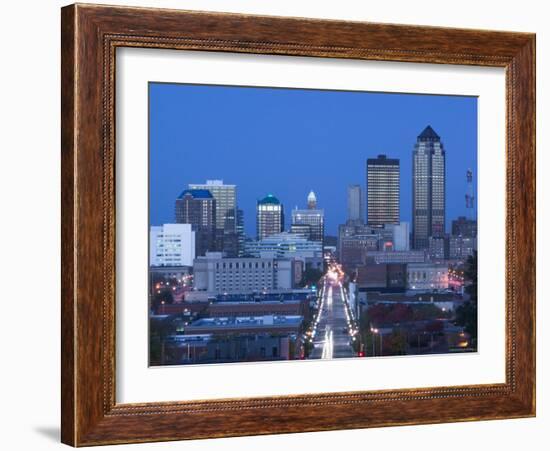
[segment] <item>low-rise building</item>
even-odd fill
[[[322,269],[323,265],[323,248],[321,242],[309,240],[299,235],[293,233],[283,232],[278,234],[272,235],[261,240],[247,242],[245,246],[245,254],[251,257],[262,258],[291,259],[298,260],[303,262],[306,267],[310,267],[318,269]]]
[[[194,289],[215,293],[246,293],[286,289],[292,289],[294,285],[294,259],[260,258],[225,258],[222,253],[207,253],[205,257],[200,257],[194,260]]]
[[[192,266],[151,266],[149,271],[152,276],[161,276],[167,279],[176,279],[182,283],[192,280]]]
[[[473,219],[469,219],[464,216],[459,216],[458,218],[452,221],[452,235],[456,236],[460,235],[464,237],[470,237],[474,238],[477,237],[477,221]]]
[[[256,335],[249,334],[224,337],[211,334],[201,334],[197,335],[170,335],[165,341],[165,362],[153,362],[153,364],[193,364],[243,362],[284,360],[288,360],[300,358],[301,347],[299,337],[291,335],[268,335],[264,334]]]
[[[341,259],[342,253],[342,245],[345,238],[353,237],[359,235],[365,235],[372,234],[372,228],[360,221],[359,222],[353,221],[349,221],[345,224],[341,224],[338,228],[337,245],[337,251]]]
[[[458,236],[451,236],[449,240],[449,258],[454,259],[464,260],[473,254],[476,247],[476,238],[472,237]]]
[[[411,290],[422,290],[426,291],[433,290],[439,290],[448,289],[449,285],[448,270],[448,265],[443,263],[412,263],[407,265],[407,288]]]
[[[303,317],[298,315],[264,315],[260,316],[240,317],[211,317],[199,319],[187,326],[185,330],[186,334],[212,334],[216,335],[237,334],[299,334],[303,321]]]
[[[425,251],[421,250],[411,250],[407,251],[374,251],[368,252],[367,256],[370,261],[380,264],[403,263],[422,263],[426,261],[426,256]]]
[[[439,261],[444,260],[449,258],[449,245],[450,241],[448,236],[439,236],[435,237],[429,237],[428,242],[428,255],[431,261]]]
[[[356,280],[358,287],[370,289],[389,289],[387,288],[402,290],[406,288],[406,277],[407,273],[405,264],[381,264],[371,263],[357,268],[357,280]]]
[[[309,313],[309,302],[307,299],[297,300],[290,300],[282,301],[269,299],[261,301],[247,300],[234,301],[212,302],[208,305],[208,316],[216,318],[221,317],[249,317],[269,315],[286,316],[307,316]]]
[[[367,235],[358,235],[341,238],[340,245],[340,257],[342,264],[347,268],[365,264],[367,256],[370,252],[377,252],[378,250],[379,235],[375,234],[369,234]]]
[[[392,231],[393,237],[393,249],[396,251],[410,251],[410,226],[408,222],[401,222],[398,224],[387,224],[383,227]]]

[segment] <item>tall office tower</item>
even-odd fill
[[[292,222],[291,227],[299,225],[308,225],[310,228],[310,234],[308,239],[322,244],[324,239],[324,210],[316,208],[317,204],[315,196],[312,190],[308,196],[307,200],[308,202],[308,209],[296,209],[292,211]],[[316,201],[311,202],[312,198]],[[295,231],[296,227],[294,227]]]
[[[317,207],[317,201],[315,193],[312,191],[311,190],[307,198],[307,203],[308,209],[316,209]]]
[[[202,189],[187,189],[182,192],[175,202],[175,222],[179,224],[191,224],[194,232],[195,230],[195,256],[203,255],[208,251],[216,250],[215,240],[216,222],[216,201],[210,191]]]
[[[230,232],[234,232],[236,228],[236,185],[228,185],[223,183],[223,180],[207,180],[205,184],[189,184],[189,189],[194,190],[208,190],[216,201],[216,228]]]
[[[271,235],[277,234],[282,232],[284,227],[284,215],[283,206],[275,196],[270,194],[257,202],[257,239],[260,240]]]
[[[163,224],[162,226],[150,226],[150,266],[193,266],[193,261],[195,257],[195,233],[192,229],[192,224]]]
[[[347,219],[349,223],[356,224],[362,223],[364,220],[364,212],[363,201],[362,197],[361,186],[357,184],[348,186],[347,197]]]
[[[236,185],[228,185],[223,183],[223,180],[207,180],[205,184],[189,184],[189,189],[199,189],[208,190],[212,195],[216,201],[215,250],[220,251],[224,251],[228,257],[236,257],[238,252],[238,240],[236,232]]]
[[[440,237],[445,235],[445,151],[440,138],[432,128],[428,125],[418,137],[413,152],[413,245],[414,249],[426,249],[429,245],[429,237]]]
[[[400,194],[400,168],[399,159],[390,159],[383,155],[379,155],[378,158],[367,159],[367,222],[369,226],[376,227],[381,227],[385,224],[399,224]]]

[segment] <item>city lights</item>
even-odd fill
[[[394,356],[477,351],[477,257],[477,230],[474,157],[473,149],[456,144],[456,137],[441,119],[448,110],[415,109],[414,126],[407,115],[407,126],[378,124],[384,133],[367,136],[359,129],[360,145],[339,149],[339,141],[320,142],[314,121],[290,139],[239,139],[227,135],[213,146],[200,123],[190,127],[183,120],[171,131],[182,141],[157,142],[151,133],[151,179],[148,300],[149,318],[149,356],[151,365],[167,365]],[[254,97],[267,101],[253,103],[256,112],[264,111],[272,92],[258,88]],[[160,107],[152,124],[170,124],[170,119]],[[244,117],[251,112],[233,102],[231,108]],[[190,111],[202,111],[203,105],[190,99]],[[211,96],[224,90],[250,89],[241,87],[216,87]],[[237,127],[236,118],[229,114],[225,119]],[[328,153],[307,153],[325,146]],[[206,91],[213,88],[195,86],[193,90]],[[391,120],[402,113],[393,108]],[[460,102],[459,95],[447,102]],[[169,89],[164,85],[150,91]],[[195,121],[195,114],[185,120]],[[316,118],[317,110],[308,113]]]

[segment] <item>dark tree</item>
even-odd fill
[[[465,290],[469,296],[469,300],[456,309],[456,324],[462,326],[467,333],[471,336],[472,343],[475,347],[477,343],[477,320],[478,316],[477,287],[477,252],[475,251],[473,256],[469,257],[465,265],[465,270],[464,272],[466,285]]]
[[[167,337],[175,332],[174,319],[173,317],[167,317],[165,318],[160,318],[150,319],[149,324],[150,329],[149,334],[150,345],[149,350],[149,360],[151,365],[166,364],[167,362],[165,341]]]
[[[173,292],[168,287],[162,289],[159,293],[155,292],[152,299],[152,303],[151,308],[152,306],[153,311],[157,311],[161,304],[172,304],[174,301]]]
[[[385,343],[384,350],[385,354],[392,355],[407,355],[407,339],[406,334],[402,331],[395,329]]]
[[[307,285],[317,284],[323,275],[322,271],[318,269],[314,268],[308,268],[303,272],[302,277],[300,284],[301,288]]]

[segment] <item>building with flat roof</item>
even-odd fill
[[[442,260],[449,259],[449,236],[446,235],[444,236],[429,237],[428,244],[428,255],[431,261],[438,261]]]
[[[421,291],[439,290],[444,290],[449,288],[448,265],[445,263],[411,263],[407,265],[407,289]]]
[[[462,235],[456,236],[449,236],[449,258],[452,259],[464,260],[473,255],[476,248],[476,238],[474,237],[460,236]]]
[[[393,249],[396,251],[410,251],[410,230],[409,223],[401,221],[397,224],[385,224],[383,228],[390,230],[392,234],[393,238]]]
[[[422,263],[426,261],[426,256],[425,251],[415,251],[412,250],[408,251],[371,251],[367,253],[367,259],[379,264],[402,263]]]
[[[347,222],[354,224],[359,224],[364,223],[365,219],[364,210],[364,202],[361,187],[359,184],[348,185],[347,192]]]
[[[309,303],[308,299],[296,300],[287,300],[269,299],[258,301],[259,300],[241,299],[242,300],[222,301],[212,302],[208,304],[208,317],[247,317],[269,315],[294,315],[305,316],[309,314]]]
[[[323,251],[321,243],[303,238],[301,235],[285,232],[273,235],[258,241],[251,241],[246,243],[245,251],[246,255],[253,257],[272,258],[286,259],[291,258],[302,261],[308,266],[321,269],[323,265]]]
[[[179,279],[180,282],[186,279],[192,279],[192,265],[184,266],[171,266],[165,265],[163,266],[151,266],[149,270],[151,274],[161,276],[168,279],[171,278]]]
[[[459,216],[458,218],[452,221],[452,235],[458,236],[469,237],[473,237],[473,238],[477,237],[477,221],[474,219],[469,219],[464,216]]]
[[[168,336],[165,341],[166,350],[164,363],[155,362],[151,364],[203,364],[264,361],[288,360],[300,358],[301,346],[300,337],[296,334],[267,334],[263,333],[257,334],[246,333],[235,335],[230,332],[226,335],[219,332],[215,334],[178,335]]]
[[[369,235],[373,233],[372,228],[363,223],[352,223],[348,221],[344,224],[340,224],[338,227],[337,248],[338,255],[342,258],[342,244],[344,239],[360,235]]]
[[[406,279],[407,273],[406,268],[406,264],[378,264],[370,263],[357,268],[357,286],[360,288],[366,288],[371,289],[375,288],[384,289],[388,288],[404,290],[406,287]]]
[[[348,237],[342,237],[340,241],[340,260],[343,265],[348,268],[351,268],[355,266],[365,264],[368,253],[378,251],[379,241],[379,235],[375,234],[366,234],[364,235],[356,235]]]
[[[247,293],[286,289],[292,289],[294,285],[294,260],[290,259],[262,258],[224,258],[222,253],[207,253],[206,256],[195,258],[194,263],[194,289],[215,293]]]
[[[400,170],[399,159],[389,158],[382,154],[375,158],[371,158],[367,159],[366,181],[367,187],[367,222],[369,226],[381,227],[385,224],[399,224],[400,202]]]
[[[149,255],[150,266],[162,266],[175,267],[192,266],[195,255],[195,233],[192,229],[192,224],[163,224],[162,226],[150,226]]]
[[[269,334],[299,334],[304,317],[297,315],[267,315],[244,317],[211,317],[198,319],[187,326],[185,330],[186,334],[236,334],[243,333],[258,334],[262,333]]]

